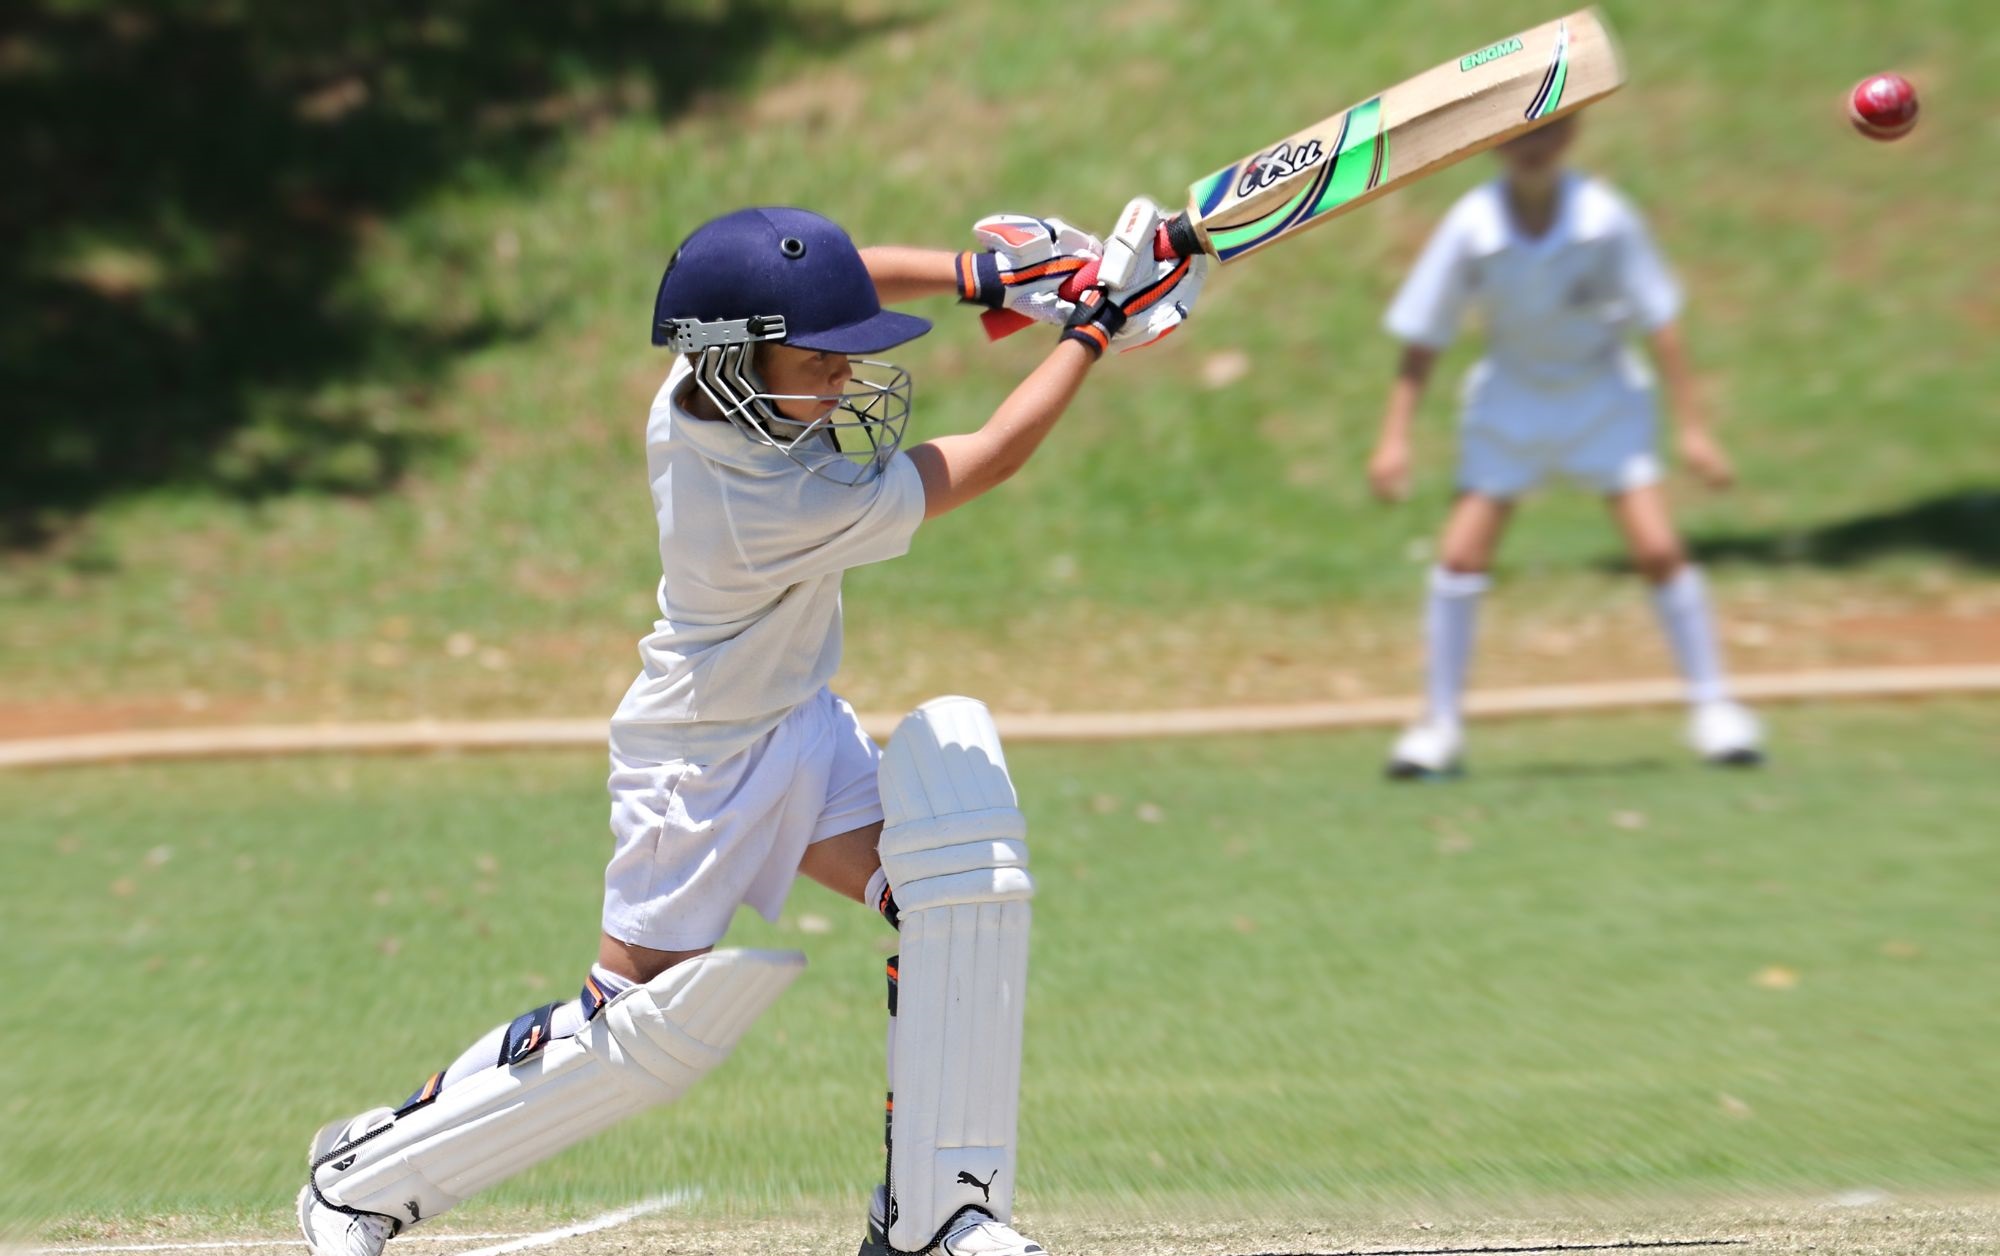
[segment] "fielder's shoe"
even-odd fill
[[[941,1256],[1043,1256],[1046,1249],[979,1209],[968,1207],[955,1216],[944,1237],[934,1248]],[[895,1250],[889,1247],[887,1239],[887,1188],[878,1185],[872,1195],[868,1215],[867,1232],[857,1256],[894,1256]]]
[[[1688,732],[1689,743],[1705,761],[1716,765],[1742,767],[1756,766],[1764,761],[1761,728],[1756,716],[1746,708],[1728,700],[1701,703],[1692,711]]]
[[[1409,727],[1394,744],[1386,770],[1387,777],[1396,780],[1435,780],[1457,775],[1461,770],[1460,756],[1463,746],[1461,727],[1454,722],[1426,719]]]
[[[396,1224],[389,1218],[373,1214],[354,1214],[335,1209],[322,1201],[309,1180],[297,1197],[297,1214],[302,1233],[314,1256],[379,1256],[389,1238],[396,1232]],[[393,1115],[392,1109],[382,1108],[327,1124],[314,1135],[309,1152],[309,1170],[340,1146]]]

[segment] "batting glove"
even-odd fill
[[[1078,340],[1098,355],[1111,346],[1124,353],[1153,344],[1171,333],[1189,317],[1207,272],[1208,257],[1204,256],[1140,261],[1140,276],[1131,286],[1112,293],[1100,288],[1090,290],[1078,300],[1061,338]]]
[[[957,255],[959,293],[964,302],[986,306],[989,312],[1006,311],[1005,322],[1015,329],[1024,321],[1060,324],[1067,320],[1075,304],[1057,291],[1102,254],[1102,243],[1095,237],[1058,219],[1005,214],[986,217],[974,224],[974,235],[981,248]]]
[[[1162,225],[1167,217],[1159,205],[1141,196],[1128,203],[1113,231],[1102,262],[1114,299],[1128,314],[1128,322],[1112,342],[1123,353],[1157,343],[1188,318],[1205,280],[1210,260],[1204,252],[1180,258]]]
[[[1190,257],[1167,259],[1141,265],[1141,277],[1132,287],[1111,295],[1125,310],[1128,321],[1111,343],[1121,353],[1144,348],[1168,336],[1187,320],[1202,289],[1211,261],[1205,253]]]

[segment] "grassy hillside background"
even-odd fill
[[[11,399],[0,484],[0,713],[19,727],[257,715],[601,710],[628,674],[657,579],[639,432],[666,361],[645,343],[650,294],[672,245],[703,218],[746,202],[804,203],[841,219],[860,240],[961,246],[976,215],[1018,208],[1102,224],[1136,191],[1171,200],[1196,176],[1386,84],[1553,12],[1548,2],[1059,5],[601,4],[548,12],[463,0],[360,29],[311,13],[251,16],[212,6],[140,12],[84,3],[30,10],[0,41],[0,100],[29,123],[5,143],[28,179],[0,199],[12,237],[0,364]],[[2000,354],[2000,169],[2000,43],[1984,4],[1936,0],[1881,6],[1779,0],[1752,7],[1610,3],[1634,84],[1590,116],[1579,156],[1644,206],[1691,291],[1690,336],[1745,483],[1728,497],[1682,492],[1683,515],[1715,569],[1742,666],[1989,654],[2000,627]],[[1396,692],[1410,683],[1418,582],[1448,486],[1451,383],[1471,358],[1461,347],[1426,410],[1418,498],[1397,510],[1371,505],[1360,473],[1395,353],[1377,319],[1402,270],[1448,203],[1489,169],[1472,163],[1216,277],[1191,329],[1157,352],[1110,364],[1030,471],[993,499],[926,529],[910,559],[851,578],[848,691],[870,706],[961,688],[1014,707]],[[1664,667],[1595,502],[1561,495],[1535,505],[1507,553],[1487,680]],[[937,333],[899,353],[918,378],[917,436],[974,426],[1047,346],[1043,335],[988,346],[970,314],[942,304]],[[1907,143],[1880,147],[1850,134],[1839,109],[1847,83],[1888,66],[1920,83],[1925,120]]]

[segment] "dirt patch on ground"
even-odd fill
[[[247,722],[259,718],[262,704],[250,698],[217,699],[207,694],[191,692],[180,696],[130,701],[0,701],[0,738],[23,739],[86,733],[132,731]]]
[[[1421,647],[1414,615],[1220,608],[1200,624],[1135,622],[1119,609],[1073,608],[1012,621],[1005,635],[929,630],[918,649],[899,634],[872,634],[865,619],[850,627],[847,662],[836,687],[862,709],[892,712],[946,691],[975,694],[1002,711],[1038,713],[1356,700],[1414,695],[1420,687]],[[0,698],[0,739],[250,723],[308,723],[332,720],[502,718],[608,715],[631,676],[630,643],[600,632],[585,638],[544,638],[486,644],[449,666],[428,666],[365,651],[325,652],[303,666],[354,655],[346,673],[296,675],[291,684],[240,694],[195,690],[137,698]],[[1756,600],[1726,607],[1722,633],[1731,668],[1745,674],[1844,668],[2000,663],[2000,601],[1918,609],[1857,607],[1846,612]],[[1482,689],[1671,676],[1671,660],[1644,601],[1634,596],[1605,610],[1513,605],[1497,597],[1486,614],[1473,683]]]
[[[1833,645],[1888,662],[1929,663],[1985,662],[2000,657],[2000,614],[1990,613],[1965,615],[1923,614],[1868,615],[1833,621],[1828,626]]]
[[[1089,613],[1056,621],[1017,620],[1016,641],[997,644],[981,636],[929,633],[922,651],[852,639],[842,689],[857,705],[873,710],[894,710],[940,692],[971,692],[1001,710],[1037,712],[1348,700],[1415,695],[1421,686],[1421,644],[1414,606],[1408,616],[1220,609],[1198,627],[1176,624],[1135,627],[1115,612]],[[1773,602],[1728,607],[1721,631],[1731,669],[1744,674],[1847,668],[2000,662],[2000,606],[1841,614]],[[1472,683],[1482,688],[1584,683],[1673,675],[1673,662],[1645,602],[1635,597],[1610,608],[1573,611],[1510,604],[1499,597],[1487,609]]]

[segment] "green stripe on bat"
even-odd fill
[[[1196,206],[1204,206],[1209,203],[1216,187],[1234,173],[1238,167],[1232,166],[1216,172],[1198,182],[1193,188],[1191,199]]]
[[[1568,58],[1567,51],[1557,66],[1554,84],[1543,111],[1545,115],[1553,112],[1559,107],[1566,81]]]
[[[1566,81],[1567,67],[1569,58],[1567,45],[1558,57],[1553,73],[1554,77],[1547,98],[1535,116],[1537,118],[1545,117],[1554,112],[1559,106]]]
[[[1247,224],[1218,231],[1210,230],[1210,240],[1219,255],[1225,251],[1255,240],[1277,223],[1282,221],[1300,205],[1311,190],[1310,184],[1280,207]]]
[[[1353,108],[1340,150],[1334,156],[1335,168],[1326,188],[1309,216],[1314,216],[1346,203],[1373,187],[1386,170],[1386,137],[1381,134],[1381,103],[1378,97]],[[1381,161],[1377,161],[1377,144],[1382,146]]]

